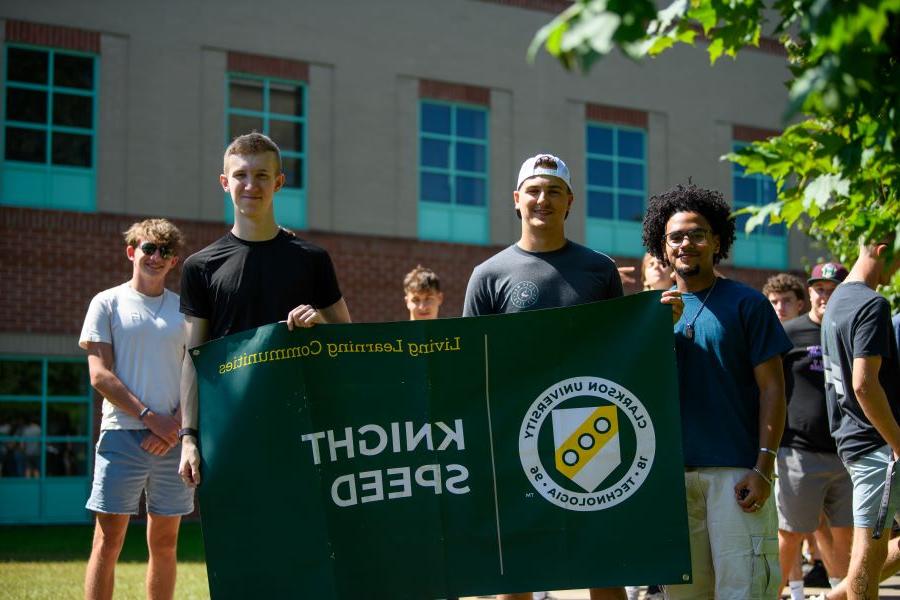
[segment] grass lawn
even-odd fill
[[[2,526],[0,530],[0,599],[33,600],[80,600],[83,596],[83,582],[87,560],[90,555],[93,526]],[[199,523],[186,523],[181,526],[178,549],[178,576],[175,595],[177,599],[200,600],[209,599],[205,562]],[[130,526],[116,570],[116,584],[115,599],[145,599],[144,585],[147,557],[145,525],[137,523]]]

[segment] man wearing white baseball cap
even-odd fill
[[[517,187],[513,193],[514,207],[521,221],[520,240],[476,267],[467,286],[463,316],[473,316],[568,306],[617,297],[623,294],[621,281],[614,262],[607,256],[568,240],[565,234],[565,221],[574,200],[569,169],[561,159],[549,154],[539,154],[524,161],[518,175]]]
[[[520,169],[513,197],[516,213],[521,221],[521,235],[518,241],[477,266],[469,280],[462,316],[475,316],[570,306],[623,296],[622,283],[614,261],[606,255],[568,240],[565,233],[565,222],[574,199],[569,168],[561,159],[551,154],[539,154],[524,161]],[[592,600],[625,598],[624,588],[590,590]],[[679,319],[682,306],[678,292],[665,292],[662,302],[673,305]],[[531,600],[531,592],[499,596],[508,600]]]

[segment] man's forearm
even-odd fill
[[[786,405],[783,385],[774,385],[760,391],[759,438],[759,447],[775,450],[779,447],[784,428],[786,413]],[[756,466],[768,475],[773,469],[775,457],[765,452],[758,452]]]
[[[195,368],[192,361],[187,353],[185,355],[182,371],[180,391],[181,395],[181,411],[182,427],[196,429],[198,426],[198,406],[197,377]]]
[[[108,401],[116,407],[135,417],[139,416],[144,407],[142,403],[121,381],[115,374],[105,369],[92,377],[92,386]]]

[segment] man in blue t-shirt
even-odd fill
[[[835,439],[838,453],[850,474],[853,485],[853,539],[850,564],[846,580],[824,598],[877,598],[880,578],[896,573],[900,565],[900,550],[896,540],[889,544],[889,529],[900,502],[900,483],[893,477],[890,494],[884,498],[884,488],[893,464],[900,452],[900,361],[888,301],[874,290],[878,284],[886,283],[900,266],[900,254],[892,254],[893,239],[886,239],[861,246],[859,256],[846,279],[832,294],[823,317],[822,330],[823,359],[826,377],[826,394],[831,432]]]
[[[715,276],[714,265],[727,256],[735,237],[735,224],[721,193],[688,184],[651,198],[643,225],[643,242],[649,253],[674,267],[677,289],[683,293],[684,313],[675,326],[693,583],[667,586],[667,598],[739,598],[749,600],[775,597],[779,590],[777,526],[774,502],[770,502],[775,457],[785,422],[784,380],[781,356],[792,347],[770,303],[762,294],[738,282]]]

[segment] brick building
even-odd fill
[[[576,201],[567,225],[571,238],[612,255],[620,264],[635,265],[641,260],[640,223],[647,197],[685,180],[724,191],[737,207],[773,198],[772,182],[758,176],[746,176],[718,157],[742,144],[778,130],[785,101],[786,60],[773,43],[710,67],[704,48],[679,48],[642,65],[614,55],[595,66],[589,77],[566,72],[546,55],[528,65],[524,53],[534,33],[568,2],[554,0],[388,0],[370,3],[265,1],[251,4],[232,0],[147,3],[105,0],[85,4],[53,1],[7,4],[0,10],[2,94],[0,156],[0,523],[80,522],[90,518],[82,506],[90,483],[92,445],[97,435],[99,400],[91,392],[77,338],[88,302],[95,293],[129,278],[120,232],[138,218],[165,215],[184,229],[192,252],[222,235],[232,218],[230,202],[218,185],[223,147],[232,136],[254,129],[270,134],[284,150],[287,187],[275,198],[278,222],[330,250],[354,321],[403,320],[400,281],[417,262],[434,268],[446,283],[444,316],[459,316],[466,282],[473,266],[518,238],[511,192],[522,159],[543,150],[563,156],[572,170]],[[804,236],[774,228],[739,239],[723,273],[758,286],[772,270],[798,269],[814,257]]]

